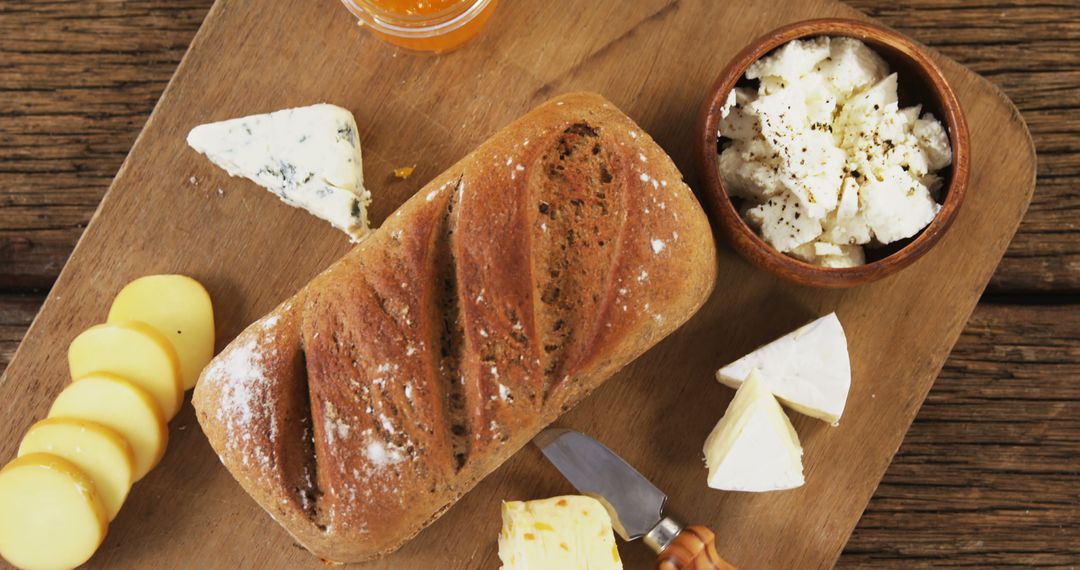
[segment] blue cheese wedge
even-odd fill
[[[188,134],[187,143],[231,175],[244,177],[267,189],[289,205],[304,209],[346,233],[356,242],[368,230],[367,211],[370,195],[363,185],[361,149],[354,117],[348,110],[329,104],[317,104],[311,106],[288,109],[197,126]]]
[[[499,555],[503,570],[577,569],[600,570],[621,570],[623,566],[615,543],[610,516],[598,500],[590,497],[571,495],[531,501],[511,501],[502,503],[503,526],[499,536]]]
[[[846,336],[836,313],[830,313],[764,346],[720,369],[717,373],[718,381],[730,387],[739,388],[752,371],[757,370],[770,391],[785,404],[798,412],[836,424],[844,411],[851,381],[851,371]],[[845,255],[842,249],[835,250],[827,246],[815,248],[814,255]]]
[[[729,491],[762,492],[795,488],[804,484],[801,446],[792,424],[758,373],[753,369],[742,383],[721,419],[707,439],[703,450],[708,471],[707,484],[712,488]]]

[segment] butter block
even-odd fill
[[[134,383],[151,394],[168,421],[177,413],[183,402],[183,393],[179,360],[175,350],[167,338],[148,325],[138,322],[132,321],[97,325],[78,335],[69,346],[68,359],[71,377],[77,379],[95,372],[103,372],[118,375]]]
[[[68,460],[93,481],[110,520],[114,519],[124,502],[133,483],[134,471],[134,457],[129,443],[115,431],[94,422],[67,418],[49,418],[33,424],[24,437],[17,452],[19,456],[35,453],[48,453]]]
[[[75,568],[88,560],[100,545],[106,535],[107,521],[105,509],[90,478],[67,460],[46,453],[33,453],[16,458],[0,471],[0,556],[16,567],[25,570],[55,570]]]
[[[79,379],[66,387],[58,396],[48,414],[49,418],[67,418],[91,421],[112,429],[125,438],[132,447],[134,463],[134,480],[138,481],[159,462],[165,451],[168,436],[164,416],[151,395],[137,385],[118,376],[104,373],[95,373]]]
[[[708,437],[703,450],[708,471],[708,486],[717,489],[731,491],[762,492],[795,488],[804,484],[801,447],[796,433],[788,418],[757,372],[753,370],[739,388],[724,415]]]
[[[499,555],[502,562],[502,570],[527,570],[556,569],[621,570],[623,566],[615,542],[610,516],[599,501],[590,497],[570,495],[530,501],[509,501],[502,504],[503,526],[499,536]]]
[[[851,370],[845,332],[836,314],[831,313],[763,346],[717,371],[718,382],[737,389],[754,369],[758,370],[767,388],[786,405],[799,412],[834,424],[838,422],[844,410],[851,382]]]
[[[167,338],[175,349],[179,362],[183,390],[193,389],[202,370],[213,357],[215,338],[214,314],[210,297],[206,290],[198,281],[183,275],[150,275],[133,280],[120,291],[112,303],[107,319],[108,323],[135,321],[145,323]]]

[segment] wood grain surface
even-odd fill
[[[865,0],[857,5],[991,77],[1020,105],[1040,147],[1040,179],[1035,201],[994,281],[991,302],[980,305],[840,562],[845,566],[1075,566],[1078,558],[1078,413],[1077,317],[1073,305],[1080,272],[1077,256],[1076,181],[1080,177],[1075,112],[1078,105],[1078,9],[1074,2],[1023,4],[959,2],[885,2]],[[169,2],[8,2],[0,6],[0,156],[0,359],[6,362],[41,301],[41,290],[50,285],[131,144],[210,4],[209,0],[181,0]],[[1034,291],[1054,293],[1051,297],[1016,296]]]

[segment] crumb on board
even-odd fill
[[[404,180],[409,178],[413,173],[416,167],[415,165],[411,166],[406,166],[393,169],[393,174],[396,178]]]

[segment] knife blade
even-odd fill
[[[640,538],[658,554],[657,569],[732,570],[736,568],[720,558],[715,549],[714,534],[703,526],[685,526],[673,518],[663,515],[668,496],[615,453],[594,439],[577,431],[561,428],[549,428],[537,435],[533,441],[547,459],[581,494],[597,498],[611,515],[614,530],[625,540],[632,541]]]

